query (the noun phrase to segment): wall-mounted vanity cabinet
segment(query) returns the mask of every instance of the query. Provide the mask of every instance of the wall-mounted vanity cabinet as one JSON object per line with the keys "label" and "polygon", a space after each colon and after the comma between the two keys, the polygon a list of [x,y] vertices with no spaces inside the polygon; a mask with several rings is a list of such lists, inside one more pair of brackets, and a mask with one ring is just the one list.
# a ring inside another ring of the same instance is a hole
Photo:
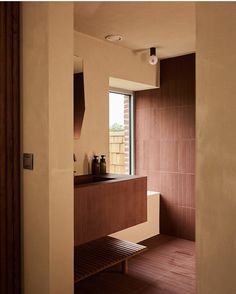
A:
{"label": "wall-mounted vanity cabinet", "polygon": [[82,176],[82,182],[79,181],[79,177],[75,177],[74,198],[74,232],[75,246],[91,241],[138,224],[147,221],[147,177],[129,176],[120,176],[106,174],[107,180],[103,180],[95,181],[92,179],[86,182],[86,176]]}

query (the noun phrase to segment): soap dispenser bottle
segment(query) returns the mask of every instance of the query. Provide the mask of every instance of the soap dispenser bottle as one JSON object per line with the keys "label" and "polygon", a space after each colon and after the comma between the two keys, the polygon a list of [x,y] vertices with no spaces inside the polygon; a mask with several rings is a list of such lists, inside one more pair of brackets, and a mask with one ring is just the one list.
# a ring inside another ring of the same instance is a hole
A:
{"label": "soap dispenser bottle", "polygon": [[100,173],[102,174],[106,174],[106,164],[105,155],[101,155],[100,166]]}
{"label": "soap dispenser bottle", "polygon": [[92,161],[92,174],[95,175],[99,175],[100,171],[100,167],[98,159],[98,156],[94,155],[94,157]]}

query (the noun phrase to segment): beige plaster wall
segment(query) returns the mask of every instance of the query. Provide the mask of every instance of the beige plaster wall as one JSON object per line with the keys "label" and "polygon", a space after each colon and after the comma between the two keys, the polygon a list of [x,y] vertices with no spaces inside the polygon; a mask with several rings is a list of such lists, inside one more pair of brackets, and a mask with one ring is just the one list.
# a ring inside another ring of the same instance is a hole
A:
{"label": "beige plaster wall", "polygon": [[147,221],[143,223],[134,226],[121,231],[115,233],[110,236],[123,240],[126,240],[132,242],[137,243],[157,235],[160,233],[160,226],[159,222],[160,216],[160,193],[158,192],[151,191],[147,191]]}
{"label": "beige plaster wall", "polygon": [[204,294],[220,294],[224,293],[231,294],[236,293],[236,241],[235,226],[236,204],[236,138],[235,134],[236,118],[236,84],[235,80],[236,74],[236,3],[216,3],[197,3],[197,52],[196,56],[197,78],[196,86],[197,92],[197,167],[196,173],[197,217],[197,293]]}
{"label": "beige plaster wall", "polygon": [[24,294],[73,294],[73,163],[72,159],[73,149],[73,114],[72,93],[73,87],[72,83],[73,65],[73,5],[69,3],[55,3],[51,2],[39,3],[22,3],[21,12],[21,69],[22,141],[22,152],[34,153],[34,170],[22,170],[22,226],[23,282]]}
{"label": "beige plaster wall", "polygon": [[108,149],[109,145],[108,139],[108,103],[109,77],[113,77],[149,85],[153,87],[159,86],[159,71],[157,67],[151,66],[141,54],[133,53],[131,50],[103,41],[97,39],[75,31],[74,36],[74,54],[83,58],[84,83],[85,93],[85,112],[81,135],[80,139],[74,141],[74,149],[77,159],[75,166],[76,174],[84,174],[88,173],[88,160],[90,163],[93,153],[109,155]]}

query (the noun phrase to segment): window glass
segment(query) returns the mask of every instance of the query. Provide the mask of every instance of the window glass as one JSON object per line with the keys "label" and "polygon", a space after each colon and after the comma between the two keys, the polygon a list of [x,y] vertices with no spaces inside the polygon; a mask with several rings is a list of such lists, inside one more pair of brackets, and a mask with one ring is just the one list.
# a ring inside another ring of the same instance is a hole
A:
{"label": "window glass", "polygon": [[130,152],[131,148],[130,139],[130,99],[131,99],[130,95],[125,95],[123,94],[110,92],[109,95],[109,154],[110,164],[109,169],[110,173],[123,174],[130,174],[131,167],[130,162]]}

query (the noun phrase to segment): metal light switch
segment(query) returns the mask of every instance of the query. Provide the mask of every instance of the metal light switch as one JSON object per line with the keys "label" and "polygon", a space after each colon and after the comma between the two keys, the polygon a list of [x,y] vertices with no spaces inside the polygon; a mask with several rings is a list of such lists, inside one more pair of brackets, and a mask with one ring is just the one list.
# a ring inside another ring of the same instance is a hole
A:
{"label": "metal light switch", "polygon": [[23,156],[23,168],[26,169],[33,170],[33,159],[34,155],[31,153],[24,153]]}

